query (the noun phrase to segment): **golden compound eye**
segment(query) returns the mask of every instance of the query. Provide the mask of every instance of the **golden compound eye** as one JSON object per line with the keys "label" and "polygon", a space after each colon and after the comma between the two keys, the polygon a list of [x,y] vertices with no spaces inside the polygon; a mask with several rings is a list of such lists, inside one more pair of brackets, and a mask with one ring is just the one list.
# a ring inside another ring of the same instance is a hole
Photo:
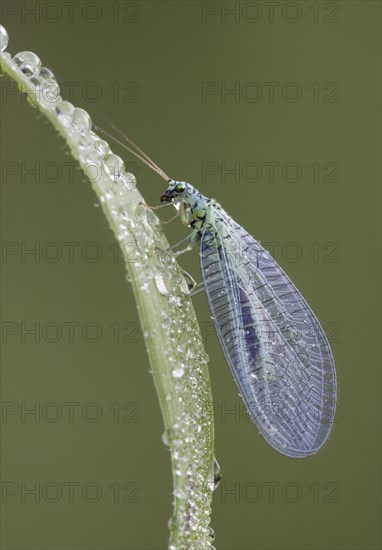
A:
{"label": "golden compound eye", "polygon": [[175,191],[178,193],[180,193],[184,192],[186,187],[185,183],[181,182],[179,183],[177,183],[175,187]]}

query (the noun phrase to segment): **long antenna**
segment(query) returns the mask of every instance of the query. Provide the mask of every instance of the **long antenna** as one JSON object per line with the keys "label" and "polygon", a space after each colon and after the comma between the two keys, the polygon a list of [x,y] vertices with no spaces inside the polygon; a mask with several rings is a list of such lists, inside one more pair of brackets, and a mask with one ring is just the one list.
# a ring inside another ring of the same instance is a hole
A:
{"label": "long antenna", "polygon": [[[126,142],[130,144],[130,147],[97,125],[93,123],[94,129],[108,137],[118,144],[150,168],[167,182],[171,180],[163,170],[141,149],[136,145],[134,141],[130,138],[111,121],[107,116],[94,106],[92,105],[73,88],[72,89],[75,94],[83,99],[89,108],[95,112],[119,134],[121,135]],[[62,75],[59,75],[63,82],[68,85],[68,83]]]}
{"label": "long antenna", "polygon": [[164,173],[160,167],[145,153],[136,145],[134,141],[130,138],[121,130],[105,115],[101,111],[97,109],[98,113],[101,117],[106,122],[122,136],[141,156],[145,158],[150,165],[155,168],[158,173]]}
{"label": "long antenna", "polygon": [[[93,127],[98,131],[111,139],[117,143],[123,148],[133,155],[155,172],[167,182],[171,180],[164,172],[163,170],[158,167],[153,162],[152,165],[148,156],[146,155],[142,156],[137,152],[131,148],[111,134],[105,130],[93,123]],[[138,147],[136,148],[140,151]]]}

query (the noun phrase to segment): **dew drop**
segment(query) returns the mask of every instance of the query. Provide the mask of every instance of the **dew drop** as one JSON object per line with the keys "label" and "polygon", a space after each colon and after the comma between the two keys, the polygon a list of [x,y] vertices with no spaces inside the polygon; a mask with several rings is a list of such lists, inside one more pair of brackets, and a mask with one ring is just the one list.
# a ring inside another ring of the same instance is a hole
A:
{"label": "dew drop", "polygon": [[61,101],[60,90],[58,83],[52,80],[53,81],[46,81],[43,86],[42,93],[42,97],[49,103],[56,103],[60,101]]}
{"label": "dew drop", "polygon": [[66,101],[60,100],[55,107],[56,113],[65,117],[69,119],[71,119],[73,116],[75,109],[72,103]]}
{"label": "dew drop", "polygon": [[212,465],[210,475],[211,473],[211,478],[213,479],[213,483],[211,483],[211,490],[216,491],[220,484],[222,477],[222,476],[219,464],[216,459],[215,457]]}
{"label": "dew drop", "polygon": [[94,146],[98,153],[102,156],[104,156],[110,153],[110,147],[108,143],[104,140],[100,139],[97,139],[94,144]]}
{"label": "dew drop", "polygon": [[44,85],[44,80],[39,76],[34,76],[30,78],[30,81],[36,88],[41,87]]}
{"label": "dew drop", "polygon": [[118,182],[119,179],[124,171],[124,165],[123,160],[118,156],[113,154],[109,154],[104,157],[103,161],[104,167],[108,175],[112,178],[114,182]]}
{"label": "dew drop", "polygon": [[95,154],[88,153],[84,155],[82,168],[85,174],[89,180],[93,183],[100,181],[102,174],[102,167],[101,162]]}
{"label": "dew drop", "polygon": [[92,144],[89,138],[91,134],[87,133],[89,134],[81,134],[78,139],[78,145],[81,150],[80,157],[79,155],[79,160],[83,162],[86,162],[87,158],[89,155],[89,153],[94,152],[94,149],[92,148]]}
{"label": "dew drop", "polygon": [[163,277],[161,273],[156,273],[155,276],[155,280],[156,286],[158,290],[161,294],[166,296],[169,294],[163,279]]}
{"label": "dew drop", "polygon": [[163,445],[169,446],[169,439],[167,430],[165,430],[162,435],[162,442],[165,444]]}
{"label": "dew drop", "polygon": [[25,52],[20,52],[13,57],[13,62],[20,67],[20,69],[27,77],[36,76],[40,73],[41,67],[41,62],[39,58],[35,53],[27,51],[23,51]]}
{"label": "dew drop", "polygon": [[252,371],[249,373],[251,378],[255,380],[256,381],[260,380],[259,379],[259,373],[261,373],[261,371],[255,371],[257,370],[253,371]]}
{"label": "dew drop", "polygon": [[181,307],[181,301],[179,297],[173,296],[169,300],[171,304],[175,304],[176,306]]}
{"label": "dew drop", "polygon": [[124,186],[126,189],[131,190],[136,187],[136,183],[137,181],[135,177],[132,173],[125,172],[121,177],[121,182]]}
{"label": "dew drop", "polygon": [[88,113],[84,110],[80,108],[75,108],[73,115],[73,124],[81,134],[86,134],[90,133],[92,125],[91,119]]}
{"label": "dew drop", "polygon": [[185,497],[183,490],[179,488],[175,489],[174,493],[175,497],[182,499]]}
{"label": "dew drop", "polygon": [[50,69],[46,67],[42,67],[40,72],[40,76],[46,80],[51,80],[56,81],[56,79],[53,73]]}
{"label": "dew drop", "polygon": [[181,378],[184,374],[184,369],[183,367],[179,367],[175,369],[172,372],[173,377],[177,379]]}
{"label": "dew drop", "polygon": [[5,50],[8,45],[9,39],[8,34],[5,28],[1,25],[0,26],[0,50],[3,51]]}

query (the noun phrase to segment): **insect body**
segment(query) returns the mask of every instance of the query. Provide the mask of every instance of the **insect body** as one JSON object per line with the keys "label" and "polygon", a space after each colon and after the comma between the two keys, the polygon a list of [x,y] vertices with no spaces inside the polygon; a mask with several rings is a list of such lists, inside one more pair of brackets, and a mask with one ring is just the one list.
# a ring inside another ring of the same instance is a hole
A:
{"label": "insect body", "polygon": [[182,222],[194,229],[191,239],[192,244],[199,243],[201,270],[209,305],[224,353],[252,421],[271,446],[281,453],[291,457],[303,457],[316,453],[328,438],[333,422],[336,403],[336,373],[330,346],[323,330],[311,309],[289,278],[265,249],[224,211],[216,202],[204,196],[188,183],[170,180],[168,189],[161,195],[161,202],[171,202],[178,205]]}
{"label": "insect body", "polygon": [[251,418],[270,445],[284,455],[300,458],[314,454],[324,445],[332,429],[336,405],[336,371],[329,343],[317,318],[294,284],[267,251],[213,200],[206,197],[188,183],[173,180],[125,134],[111,123],[113,127],[129,145],[123,143],[107,132],[102,132],[113,139],[148,166],[168,183],[168,188],[161,196],[161,202],[174,204],[178,209],[182,222],[193,229],[190,240],[192,245],[199,244],[201,271],[210,308],[221,345],[237,386]]}

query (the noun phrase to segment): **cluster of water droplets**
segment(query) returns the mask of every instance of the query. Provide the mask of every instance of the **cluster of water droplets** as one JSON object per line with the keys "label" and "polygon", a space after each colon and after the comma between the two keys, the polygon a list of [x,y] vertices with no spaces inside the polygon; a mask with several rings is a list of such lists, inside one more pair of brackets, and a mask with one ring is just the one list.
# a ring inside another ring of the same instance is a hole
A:
{"label": "cluster of water droplets", "polygon": [[[149,209],[138,206],[142,199],[135,187],[135,177],[125,171],[123,160],[112,152],[107,142],[93,132],[91,118],[86,111],[61,98],[60,88],[52,72],[43,66],[39,58],[32,52],[21,52],[12,57],[6,52],[1,54],[11,72],[17,73],[17,82],[22,81],[28,94],[34,93],[35,101],[64,137],[81,167],[95,189],[128,262],[132,262],[129,272],[134,274],[134,281],[146,302],[153,299],[154,287],[167,303],[163,308],[158,301],[157,314],[160,318],[160,324],[143,326],[145,338],[149,341],[160,342],[164,349],[165,358],[168,368],[153,371],[156,386],[165,389],[168,418],[176,419],[169,432],[164,432],[163,441],[171,450],[175,479],[173,520],[176,525],[176,534],[171,543],[173,548],[189,547],[191,538],[193,548],[213,548],[210,521],[210,499],[206,499],[206,491],[212,492],[216,487],[218,477],[213,454],[213,416],[211,410],[203,410],[204,404],[211,402],[207,369],[208,358],[204,353],[201,336],[196,327],[196,318],[190,301],[186,295],[188,290],[179,271],[174,257],[165,250],[167,243],[155,235],[155,226],[159,223],[157,218]],[[0,45],[3,53],[8,44],[8,36],[4,28],[0,26]],[[158,247],[163,247],[163,252],[157,260]]]}
{"label": "cluster of water droplets", "polygon": [[8,34],[6,30],[3,26],[0,25],[0,51],[2,52],[7,48],[9,40]]}
{"label": "cluster of water droplets", "polygon": [[[186,286],[172,254],[163,248],[154,267],[149,264],[136,264],[135,268],[140,272],[141,290],[149,295],[154,284],[166,303],[166,307],[162,308],[158,305],[158,313],[161,322],[159,326],[152,326],[145,330],[145,337],[159,340],[165,338],[164,354],[168,369],[164,372],[153,371],[154,379],[157,386],[165,388],[166,407],[171,418],[176,418],[176,422],[162,434],[162,440],[171,452],[174,476],[174,515],[169,524],[170,530],[174,527],[169,548],[178,549],[187,547],[198,549],[212,549],[212,532],[209,526],[210,518],[210,500],[206,498],[206,492],[212,494],[218,481],[213,453],[213,415],[211,410],[205,410],[205,403],[209,402],[209,387],[206,381],[206,367],[208,359],[204,352],[200,335],[196,329],[196,322]],[[141,252],[149,257],[151,244],[144,239],[150,240],[151,231],[145,231],[145,218],[142,218],[145,235],[138,234]],[[153,212],[147,211],[147,219],[149,220]]]}
{"label": "cluster of water droplets", "polygon": [[126,185],[129,189],[135,185],[135,179],[133,175],[126,172],[123,160],[111,151],[109,145],[92,131],[92,121],[88,113],[83,109],[76,107],[71,103],[62,99],[59,85],[53,73],[49,68],[43,67],[39,58],[35,53],[28,51],[19,52],[12,57],[9,53],[4,51],[8,45],[8,34],[4,27],[0,25],[0,40],[1,54],[11,71],[19,73],[18,83],[21,79],[21,90],[27,92],[31,102],[38,103],[41,110],[50,118],[68,142],[74,156],[78,159],[83,170],[92,183],[105,188],[105,201],[115,190],[110,187],[110,183]]}

